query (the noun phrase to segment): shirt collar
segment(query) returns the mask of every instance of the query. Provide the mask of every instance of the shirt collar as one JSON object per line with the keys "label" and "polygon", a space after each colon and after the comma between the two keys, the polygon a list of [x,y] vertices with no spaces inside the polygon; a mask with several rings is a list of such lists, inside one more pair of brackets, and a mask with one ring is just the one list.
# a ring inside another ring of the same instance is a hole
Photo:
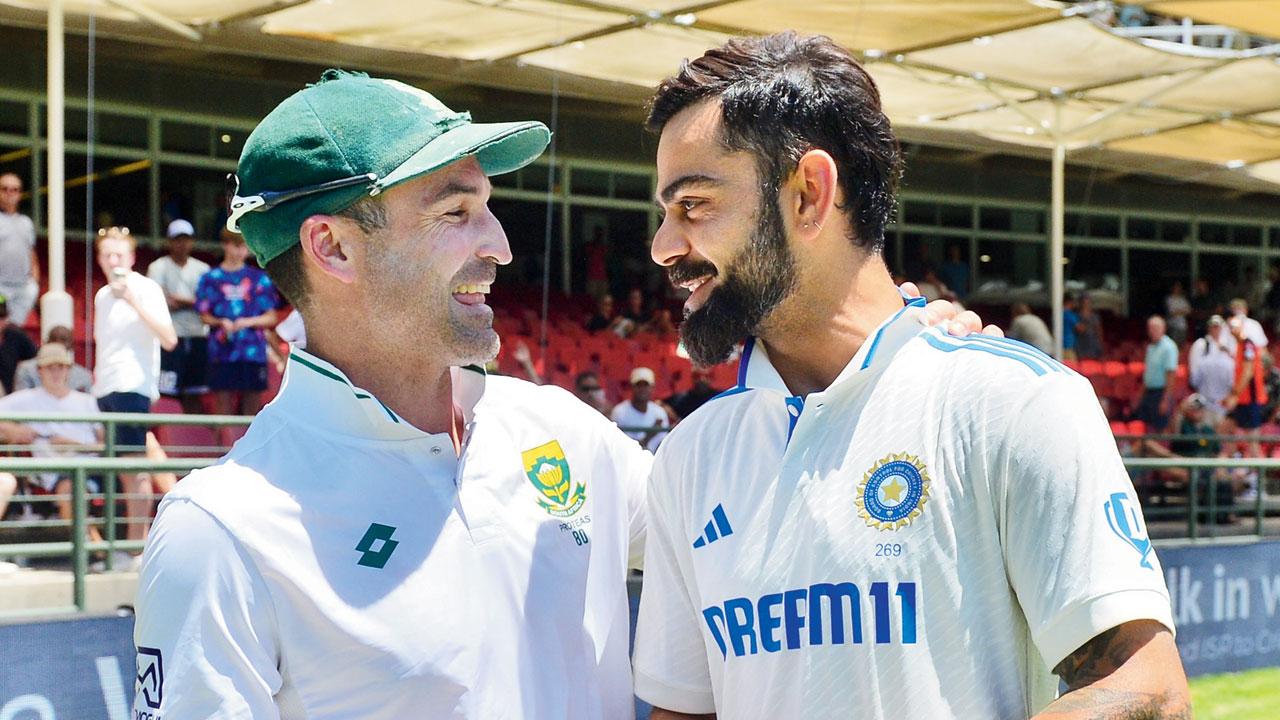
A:
{"label": "shirt collar", "polygon": [[[923,326],[920,320],[921,310],[927,305],[924,297],[907,298],[904,306],[876,328],[837,377],[832,386],[837,385],[865,370],[881,367],[888,363],[901,345],[919,333]],[[763,343],[753,336],[747,340],[739,365],[738,387],[745,389],[771,389],[787,395],[792,394],[770,361]]]}
{"label": "shirt collar", "polygon": [[[306,423],[336,433],[377,440],[408,440],[428,438],[448,438],[448,433],[427,434],[399,416],[369,392],[354,385],[342,371],[332,364],[295,346],[291,351],[278,398],[271,405],[279,405],[288,413],[303,418]],[[484,394],[486,375],[482,369],[469,366],[451,368],[454,402],[461,407],[466,424],[473,422],[476,406]]]}

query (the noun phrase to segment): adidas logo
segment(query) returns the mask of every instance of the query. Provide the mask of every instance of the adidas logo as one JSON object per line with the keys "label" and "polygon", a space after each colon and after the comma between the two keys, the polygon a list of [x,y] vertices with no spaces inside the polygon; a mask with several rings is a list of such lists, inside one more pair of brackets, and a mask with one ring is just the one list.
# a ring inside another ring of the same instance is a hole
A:
{"label": "adidas logo", "polygon": [[728,521],[722,505],[718,504],[713,511],[711,520],[705,526],[704,533],[693,541],[693,548],[701,548],[733,533],[733,530]]}

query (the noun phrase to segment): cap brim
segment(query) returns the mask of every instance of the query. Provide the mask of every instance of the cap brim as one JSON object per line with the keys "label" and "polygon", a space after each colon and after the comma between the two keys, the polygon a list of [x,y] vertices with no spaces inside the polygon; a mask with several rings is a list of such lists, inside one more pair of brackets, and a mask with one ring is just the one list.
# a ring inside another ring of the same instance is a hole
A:
{"label": "cap brim", "polygon": [[399,183],[440,169],[466,157],[475,156],[485,174],[491,176],[511,172],[529,164],[543,153],[550,141],[551,133],[544,124],[534,121],[484,124],[469,123],[448,131],[431,141],[403,163],[376,183],[381,190]]}

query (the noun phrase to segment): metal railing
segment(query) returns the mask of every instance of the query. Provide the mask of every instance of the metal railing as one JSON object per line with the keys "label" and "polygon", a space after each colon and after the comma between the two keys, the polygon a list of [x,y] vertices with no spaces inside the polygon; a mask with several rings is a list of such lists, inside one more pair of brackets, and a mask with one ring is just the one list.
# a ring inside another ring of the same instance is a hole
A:
{"label": "metal railing", "polygon": [[[116,491],[114,478],[123,472],[185,472],[213,464],[217,459],[214,455],[160,460],[137,457],[86,457],[32,458],[0,457],[0,471],[22,476],[46,471],[71,477],[72,520],[24,520],[0,522],[0,529],[70,527],[70,541],[0,544],[0,557],[71,557],[73,580],[73,606],[39,609],[41,613],[77,612],[85,610],[85,582],[90,552],[106,551],[106,569],[111,569],[111,558],[115,550],[140,551],[144,542],[116,539],[120,522],[147,522],[149,518],[117,517],[115,501],[133,496]],[[1142,506],[1148,522],[1185,518],[1186,533],[1170,539],[1214,540],[1228,536],[1213,532],[1203,538],[1202,527],[1224,512],[1249,511],[1253,520],[1253,536],[1234,534],[1233,541],[1266,536],[1266,514],[1280,514],[1280,492],[1267,494],[1267,470],[1280,474],[1280,458],[1173,458],[1123,457],[1125,468],[1137,472],[1182,469],[1189,470],[1185,487],[1176,490],[1184,505],[1163,504]],[[237,416],[109,414],[90,416],[46,414],[0,415],[0,421],[27,422],[102,422],[108,429],[104,451],[111,454],[122,450],[110,443],[115,424],[235,426],[248,424],[253,418]],[[1248,505],[1218,505],[1216,492],[1209,492],[1207,504],[1200,501],[1204,482],[1218,482],[1210,473],[1228,469],[1257,470],[1256,495]],[[104,501],[104,517],[95,523],[103,527],[103,541],[91,542],[86,537],[91,521],[88,510],[91,498]],[[43,495],[14,495],[12,502],[44,502],[69,496]],[[88,493],[88,481],[91,476],[101,476],[104,482],[101,493]],[[1223,440],[1251,442],[1253,438],[1223,435]],[[1160,436],[1174,439],[1199,440],[1204,436]],[[1280,519],[1275,519],[1275,533],[1280,535]],[[649,428],[623,428],[642,431]]]}

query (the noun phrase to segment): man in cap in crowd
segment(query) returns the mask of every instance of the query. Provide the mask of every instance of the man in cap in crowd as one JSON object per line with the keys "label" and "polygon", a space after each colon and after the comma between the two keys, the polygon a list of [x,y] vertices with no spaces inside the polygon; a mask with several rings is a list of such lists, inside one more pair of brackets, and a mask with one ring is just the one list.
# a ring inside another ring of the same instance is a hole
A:
{"label": "man in cap in crowd", "polygon": [[212,717],[626,719],[633,713],[628,646],[627,567],[639,565],[644,538],[643,499],[651,457],[607,419],[560,388],[483,374],[476,366],[495,356],[499,345],[485,298],[499,265],[512,261],[505,233],[487,206],[491,176],[515,170],[536,158],[549,143],[549,130],[537,122],[477,123],[423,91],[392,81],[329,70],[320,81],[283,101],[250,134],[242,154],[229,220],[306,323],[308,348],[293,350],[281,391],[220,465],[188,475],[163,501],[144,557],[136,606],[137,684],[134,714],[178,718]]}
{"label": "man in cap in crowd", "polygon": [[670,427],[670,419],[664,405],[652,399],[656,378],[653,370],[646,367],[637,367],[632,370],[629,379],[631,394],[630,398],[619,403],[614,407],[610,415],[613,421],[623,428],[627,435],[652,452],[656,450],[665,434],[664,429]]}
{"label": "man in cap in crowd", "polygon": [[675,284],[689,289],[682,342],[696,364],[721,363],[746,336],[737,385],[674,427],[657,455],[649,488],[645,575],[634,657],[636,691],[658,718],[866,718],[870,720],[1189,717],[1187,686],[1173,639],[1170,601],[1133,489],[1089,382],[1032,347],[1007,339],[949,337],[920,323],[920,300],[904,301],[883,260],[884,230],[892,215],[901,155],[873,79],[848,51],[826,38],[786,34],[736,38],[688,63],[659,86],[647,123],[658,134],[656,197],[665,214],[650,251]]}
{"label": "man in cap in crowd", "polygon": [[201,277],[210,270],[209,265],[191,254],[195,243],[195,231],[190,222],[184,219],[174,219],[167,228],[168,253],[148,265],[147,276],[162,288],[177,339],[177,345],[171,350],[163,350],[161,354],[160,393],[178,399],[184,412],[194,414],[204,412],[202,398],[209,390],[206,377],[207,353],[207,329],[195,307],[195,292]]}
{"label": "man in cap in crowd", "polygon": [[[80,392],[91,393],[93,382],[93,374],[80,363],[74,363],[74,334],[70,327],[60,325],[50,328],[45,343],[59,343],[72,353],[73,361],[69,378],[69,385],[72,389]],[[14,391],[39,387],[41,383],[38,370],[37,359],[33,357],[20,363],[17,367],[14,383]]]}
{"label": "man in cap in crowd", "polygon": [[36,235],[32,219],[18,211],[23,189],[22,181],[16,173],[7,172],[0,174],[0,294],[7,298],[11,322],[20,327],[24,326],[37,298],[41,273],[41,269],[36,249]]}

